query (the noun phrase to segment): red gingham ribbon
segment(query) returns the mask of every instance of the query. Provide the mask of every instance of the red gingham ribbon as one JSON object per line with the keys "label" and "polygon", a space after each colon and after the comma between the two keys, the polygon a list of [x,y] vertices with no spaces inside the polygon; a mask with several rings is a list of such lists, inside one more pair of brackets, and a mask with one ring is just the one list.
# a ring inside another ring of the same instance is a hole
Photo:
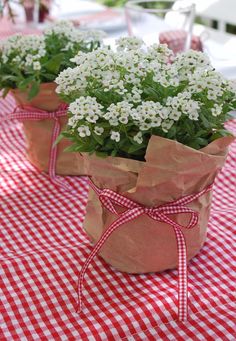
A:
{"label": "red gingham ribbon", "polygon": [[23,106],[25,107],[16,106],[13,112],[4,117],[3,120],[15,119],[24,120],[31,120],[35,121],[45,119],[54,119],[54,125],[51,138],[51,142],[49,160],[48,168],[49,176],[53,183],[57,184],[65,190],[70,190],[69,186],[65,183],[58,179],[55,172],[56,170],[57,146],[55,143],[59,135],[61,130],[59,118],[65,116],[66,116],[68,105],[63,103],[54,111],[49,111],[51,112],[46,111],[30,106]]}
{"label": "red gingham ribbon", "polygon": [[[178,309],[179,321],[187,321],[188,295],[187,272],[187,255],[185,238],[180,228],[185,228],[189,229],[194,227],[198,222],[198,213],[190,208],[185,206],[186,205],[208,192],[212,189],[212,184],[196,194],[188,195],[174,201],[155,207],[146,207],[139,204],[109,189],[100,189],[90,180],[90,185],[97,194],[103,206],[112,213],[118,216],[117,220],[113,222],[100,238],[84,264],[79,275],[78,288],[78,311],[81,312],[82,308],[82,292],[84,277],[87,269],[93,259],[97,254],[110,235],[120,226],[144,214],[146,214],[154,220],[171,225],[174,230],[177,242],[178,256],[178,272],[179,276],[178,283]],[[187,226],[183,226],[177,223],[170,218],[169,215],[187,213],[191,214],[190,220]],[[126,209],[123,213],[118,213],[115,208],[115,204]]]}

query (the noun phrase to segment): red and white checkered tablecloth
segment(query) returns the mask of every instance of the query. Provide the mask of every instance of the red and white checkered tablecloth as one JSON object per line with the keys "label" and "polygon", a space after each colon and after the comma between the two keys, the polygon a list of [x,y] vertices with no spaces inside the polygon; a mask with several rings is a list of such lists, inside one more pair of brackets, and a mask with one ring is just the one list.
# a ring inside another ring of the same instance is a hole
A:
{"label": "red and white checkered tablecloth", "polygon": [[[98,256],[86,274],[84,292],[84,308],[81,315],[76,314],[78,272],[92,248],[82,228],[88,187],[86,177],[65,177],[71,186],[77,191],[77,195],[62,191],[51,182],[47,175],[37,172],[26,159],[24,138],[21,124],[17,120],[0,124],[0,189],[1,272],[1,341],[12,340],[26,341],[63,340],[69,341],[86,340],[208,340],[235,340],[235,296],[234,259],[233,249],[235,240],[236,214],[236,142],[232,144],[226,165],[219,175],[215,184],[212,211],[208,228],[208,238],[201,252],[189,264],[189,321],[185,323],[176,322],[177,312],[177,270],[162,273],[143,275],[131,275],[120,273],[109,266]],[[0,101],[0,113],[2,117],[14,107],[14,101],[9,97]],[[230,129],[236,133],[236,119],[227,124]]]}

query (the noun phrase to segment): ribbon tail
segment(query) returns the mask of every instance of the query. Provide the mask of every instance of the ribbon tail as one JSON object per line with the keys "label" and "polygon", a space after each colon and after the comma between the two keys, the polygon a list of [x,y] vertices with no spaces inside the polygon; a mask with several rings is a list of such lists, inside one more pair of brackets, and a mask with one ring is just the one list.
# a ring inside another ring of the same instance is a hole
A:
{"label": "ribbon tail", "polygon": [[87,259],[82,268],[79,275],[78,286],[77,293],[78,291],[78,305],[76,310],[79,314],[82,310],[82,293],[84,277],[88,267],[103,245],[109,237],[117,228],[126,223],[134,219],[144,213],[140,208],[134,208],[132,211],[133,214],[130,214],[130,211],[128,210],[120,215],[120,217],[110,225],[108,229],[104,232],[96,244],[94,248]]}
{"label": "ribbon tail", "polygon": [[58,118],[54,118],[54,125],[51,139],[51,143],[49,161],[48,167],[49,171],[49,176],[53,183],[64,189],[64,190],[72,192],[73,190],[70,186],[63,181],[57,178],[56,173],[56,164],[58,145],[56,144],[55,143],[60,133],[61,129],[60,122]]}
{"label": "ribbon tail", "polygon": [[175,233],[177,242],[178,254],[178,313],[179,321],[183,322],[187,321],[188,317],[188,288],[187,267],[187,250],[186,245],[185,238],[181,230],[177,227],[173,226]]}
{"label": "ribbon tail", "polygon": [[57,151],[57,145],[55,145],[55,142],[58,137],[60,133],[60,124],[58,119],[56,117],[54,120],[54,125],[51,140],[51,144],[49,162],[49,166],[48,164],[49,170],[49,174],[50,178],[54,179],[55,178],[55,174]]}

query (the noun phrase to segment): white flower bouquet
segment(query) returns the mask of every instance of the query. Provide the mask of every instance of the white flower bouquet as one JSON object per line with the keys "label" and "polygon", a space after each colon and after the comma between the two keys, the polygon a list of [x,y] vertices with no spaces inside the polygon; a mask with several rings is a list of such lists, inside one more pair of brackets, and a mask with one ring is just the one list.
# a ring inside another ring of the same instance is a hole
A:
{"label": "white flower bouquet", "polygon": [[[75,28],[71,22],[65,21],[60,21],[47,28],[42,35],[23,35],[19,34],[12,36],[0,43],[0,90],[3,90],[3,97],[10,91],[14,97],[18,105],[25,110],[34,112],[40,110],[48,112],[57,111],[62,102],[55,91],[56,85],[54,81],[58,73],[75,64],[70,59],[80,51],[86,53],[100,47],[104,33],[99,31],[83,31]],[[51,143],[53,131],[53,121],[51,116],[45,115],[45,119],[34,119],[30,120],[28,115],[28,119],[23,119],[23,124],[27,142],[27,155],[32,164],[41,170],[48,171],[50,159],[50,151],[52,147]],[[60,174],[83,174],[82,159],[79,165],[74,154],[70,155],[62,151],[70,144],[64,138],[58,147],[56,171]],[[64,117],[57,117],[62,128],[67,121],[66,111]],[[43,138],[45,143],[41,144],[42,138]]]}
{"label": "white flower bouquet", "polygon": [[67,69],[59,75],[55,82],[58,84],[57,91],[63,99],[70,103],[68,129],[66,136],[74,142],[74,151],[90,152],[105,156],[109,155],[132,158],[143,160],[149,140],[152,135],[160,136],[174,140],[196,149],[200,149],[219,137],[229,134],[224,128],[223,124],[227,117],[227,113],[236,106],[234,90],[228,81],[224,80],[220,74],[213,70],[207,57],[200,52],[190,51],[173,57],[171,51],[164,45],[153,45],[145,50],[141,50],[141,42],[136,38],[127,39],[123,38],[118,41],[117,53],[107,48],[99,49],[89,54],[79,53],[73,60],[78,67]]}
{"label": "white flower bouquet", "polygon": [[99,47],[101,43],[104,33],[99,31],[82,31],[74,27],[72,23],[68,21],[60,21],[45,30],[43,35],[26,35],[18,34],[11,36],[5,40],[1,41],[0,46],[0,89],[4,91],[5,96],[9,90],[14,89],[24,90],[29,89],[29,100],[36,96],[39,91],[40,84],[45,83],[53,82],[57,76],[59,72],[73,65],[70,60],[78,51],[89,52]]}
{"label": "white flower bouquet", "polygon": [[[192,229],[182,229],[187,245],[187,259],[192,258],[202,246],[206,236],[206,228],[210,210],[211,194],[210,187],[217,173],[224,164],[228,145],[235,138],[223,127],[229,111],[236,108],[236,94],[231,84],[212,68],[207,57],[200,52],[190,51],[174,56],[165,45],[144,47],[138,38],[120,38],[116,51],[104,47],[89,53],[79,52],[73,61],[77,66],[63,71],[56,79],[58,86],[56,90],[64,100],[69,103],[69,117],[67,130],[62,134],[74,143],[69,150],[82,153],[86,161],[87,171],[98,191],[90,190],[84,227],[93,242],[97,241],[119,215],[124,214],[124,207],[116,210],[104,208],[99,198],[107,195],[107,189],[111,190],[114,195],[119,194],[146,208],[159,208],[183,197],[193,195],[194,199],[188,205],[198,216],[198,221]],[[172,227],[160,215],[157,221],[144,214],[135,220],[127,222],[110,236],[100,252],[105,260],[120,270],[133,273],[159,271],[177,267],[177,245]],[[188,227],[189,216],[186,209],[185,213],[170,213],[175,223],[183,227]]]}

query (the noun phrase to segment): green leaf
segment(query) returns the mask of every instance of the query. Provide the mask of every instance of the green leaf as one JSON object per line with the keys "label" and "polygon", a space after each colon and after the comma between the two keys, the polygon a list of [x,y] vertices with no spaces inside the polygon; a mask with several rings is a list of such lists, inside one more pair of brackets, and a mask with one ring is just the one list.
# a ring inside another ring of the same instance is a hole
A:
{"label": "green leaf", "polygon": [[200,146],[199,145],[196,141],[192,141],[187,144],[187,145],[192,148],[194,149],[198,149],[196,150],[200,149]]}
{"label": "green leaf", "polygon": [[200,116],[200,117],[202,121],[204,127],[208,129],[211,128],[211,124],[210,123],[201,111]]}
{"label": "green leaf", "polygon": [[61,133],[57,138],[53,145],[53,147],[59,143],[60,143],[60,142],[64,137],[63,133]]}
{"label": "green leaf", "polygon": [[47,71],[48,70],[50,73],[57,74],[59,72],[60,66],[63,59],[63,54],[58,54],[56,55],[49,60],[48,62],[43,65]]}
{"label": "green leaf", "polygon": [[54,81],[56,76],[54,75],[56,74],[50,73],[43,73],[42,71],[42,76],[45,80],[46,81]]}
{"label": "green leaf", "polygon": [[2,75],[1,77],[1,81],[11,81],[15,82],[17,79],[17,77],[12,75]]}
{"label": "green leaf", "polygon": [[103,140],[102,136],[97,135],[96,133],[92,132],[92,135],[95,141],[99,143],[101,145],[103,145],[104,139]]}
{"label": "green leaf", "polygon": [[30,100],[34,98],[38,93],[39,91],[39,84],[40,86],[39,82],[33,82],[28,95],[28,100]]}
{"label": "green leaf", "polygon": [[5,98],[10,90],[9,88],[6,88],[3,90],[2,97]]}
{"label": "green leaf", "polygon": [[177,132],[176,127],[176,126],[173,125],[170,129],[167,134],[167,138],[169,139],[173,139],[176,135],[176,130]]}
{"label": "green leaf", "polygon": [[221,129],[213,133],[211,137],[210,136],[210,141],[213,141],[219,138],[227,136],[233,136],[233,134],[227,130],[223,129]]}
{"label": "green leaf", "polygon": [[75,152],[77,148],[77,146],[75,145],[71,145],[64,149],[65,152]]}
{"label": "green leaf", "polygon": [[33,77],[29,77],[29,78],[23,80],[18,83],[18,88],[22,90],[25,90],[32,82],[34,78]]}
{"label": "green leaf", "polygon": [[139,150],[144,148],[143,144],[135,144],[131,145],[128,149],[128,153],[133,153]]}
{"label": "green leaf", "polygon": [[111,153],[111,156],[115,157],[117,154],[117,150],[113,150]]}
{"label": "green leaf", "polygon": [[201,146],[206,146],[208,144],[208,140],[200,137],[199,137],[194,140]]}
{"label": "green leaf", "polygon": [[76,147],[75,145],[73,151],[82,152],[89,152],[90,150],[89,146],[87,144],[83,143],[79,144],[79,142],[76,142]]}
{"label": "green leaf", "polygon": [[97,151],[95,152],[96,156],[103,158],[106,158],[108,155],[108,153],[104,152]]}
{"label": "green leaf", "polygon": [[62,136],[67,138],[72,139],[73,137],[71,131],[63,131],[61,134]]}

